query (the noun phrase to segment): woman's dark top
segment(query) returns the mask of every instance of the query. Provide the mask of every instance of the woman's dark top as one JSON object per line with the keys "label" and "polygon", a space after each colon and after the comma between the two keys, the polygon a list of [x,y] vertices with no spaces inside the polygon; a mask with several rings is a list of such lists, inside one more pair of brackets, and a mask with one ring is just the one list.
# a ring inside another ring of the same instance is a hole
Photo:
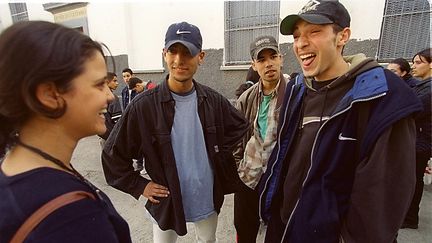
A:
{"label": "woman's dark top", "polygon": [[94,194],[97,200],[88,198],[77,201],[62,207],[58,209],[46,217],[28,236],[25,242],[58,242],[62,243],[75,242],[131,242],[130,234],[128,225],[124,219],[117,213],[107,196],[88,182],[84,182],[73,175],[53,168],[42,167],[13,176],[6,176],[0,168],[0,243],[7,243],[22,224],[30,215],[47,202],[58,196],[71,191],[80,190],[86,191]]}

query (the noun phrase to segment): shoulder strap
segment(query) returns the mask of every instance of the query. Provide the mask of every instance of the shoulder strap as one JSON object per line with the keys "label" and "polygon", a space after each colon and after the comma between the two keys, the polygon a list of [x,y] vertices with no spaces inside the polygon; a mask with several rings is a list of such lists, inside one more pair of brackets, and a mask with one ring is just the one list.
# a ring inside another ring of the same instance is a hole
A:
{"label": "shoulder strap", "polygon": [[24,241],[29,233],[45,218],[53,212],[58,209],[69,204],[86,198],[90,198],[96,200],[95,196],[89,192],[83,191],[73,191],[61,195],[51,200],[42,206],[37,210],[28,218],[25,221],[17,231],[9,243],[20,243]]}

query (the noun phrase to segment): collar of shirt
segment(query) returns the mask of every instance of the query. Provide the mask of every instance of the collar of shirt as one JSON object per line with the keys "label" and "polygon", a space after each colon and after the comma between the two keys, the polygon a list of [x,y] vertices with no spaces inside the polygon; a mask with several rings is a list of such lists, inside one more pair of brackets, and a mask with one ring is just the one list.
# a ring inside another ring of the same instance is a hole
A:
{"label": "collar of shirt", "polygon": [[[273,89],[269,95],[270,95],[272,99],[276,96],[278,95],[278,93],[280,82],[281,79],[279,79],[277,84],[274,89]],[[258,93],[260,97],[264,96],[262,84],[262,80],[260,78],[258,88]]]}

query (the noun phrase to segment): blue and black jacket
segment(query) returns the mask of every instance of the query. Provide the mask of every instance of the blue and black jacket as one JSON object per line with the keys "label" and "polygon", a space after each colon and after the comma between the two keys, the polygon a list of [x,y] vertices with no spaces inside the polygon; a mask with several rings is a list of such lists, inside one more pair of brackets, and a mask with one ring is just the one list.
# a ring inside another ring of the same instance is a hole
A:
{"label": "blue and black jacket", "polygon": [[[322,124],[315,136],[310,157],[310,166],[303,182],[299,197],[281,235],[273,237],[266,236],[266,242],[338,242],[342,237],[347,242],[355,241],[360,242],[392,242],[395,238],[409,205],[410,199],[414,191],[415,167],[409,164],[414,161],[415,133],[412,115],[422,109],[421,104],[410,89],[401,82],[397,82],[397,77],[371,60],[365,59],[360,65],[370,66],[353,75],[347,72],[346,77],[350,76],[353,81],[353,86],[339,101],[329,119]],[[278,217],[280,202],[284,181],[290,179],[285,177],[299,122],[302,118],[300,110],[307,90],[303,75],[299,75],[296,81],[291,81],[287,86],[283,105],[281,109],[278,133],[278,141],[268,162],[267,169],[259,184],[260,198],[260,216],[266,223],[273,217]],[[358,124],[360,109],[368,109],[367,125]],[[388,225],[370,224],[362,221],[372,220],[390,222]],[[392,151],[406,142],[407,151]],[[390,200],[388,190],[392,189],[391,182],[396,187]],[[390,161],[391,154],[398,154],[400,160]],[[389,210],[397,211],[394,216],[386,217]],[[392,200],[398,196],[404,197],[397,201]],[[384,143],[384,135],[389,137]],[[360,129],[364,133],[358,135]]]}

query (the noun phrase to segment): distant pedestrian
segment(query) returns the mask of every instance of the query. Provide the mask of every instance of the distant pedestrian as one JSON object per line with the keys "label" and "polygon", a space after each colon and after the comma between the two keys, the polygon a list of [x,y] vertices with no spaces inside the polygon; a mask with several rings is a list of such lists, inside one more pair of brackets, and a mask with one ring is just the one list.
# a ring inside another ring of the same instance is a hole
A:
{"label": "distant pedestrian", "polygon": [[243,83],[236,89],[235,94],[238,99],[242,93],[251,87],[256,83],[257,83],[260,77],[257,71],[253,70],[252,65],[248,70],[245,83]]}
{"label": "distant pedestrian", "polygon": [[123,110],[125,110],[127,106],[134,97],[135,97],[136,93],[134,90],[129,89],[129,82],[130,78],[134,77],[134,75],[133,71],[129,68],[126,68],[122,70],[122,73],[123,79],[126,85],[122,90],[121,92],[122,98],[122,104]]}
{"label": "distant pedestrian", "polygon": [[410,65],[407,60],[406,60],[402,58],[397,58],[393,60],[388,64],[387,69],[388,69],[393,72],[400,77],[411,87],[415,87],[417,82],[417,78],[416,80],[410,73],[411,69]]}
{"label": "distant pedestrian", "polygon": [[416,171],[416,186],[414,196],[407,214],[403,223],[402,228],[406,228],[417,229],[419,222],[419,207],[423,192],[424,184],[423,177],[428,160],[432,157],[432,144],[431,139],[432,133],[431,129],[432,125],[431,102],[432,102],[431,91],[432,87],[431,85],[432,75],[431,71],[432,69],[431,48],[418,52],[413,58],[413,64],[412,68],[413,76],[419,79],[419,80],[414,88],[414,91],[423,104],[423,111],[416,115],[415,119],[417,136],[416,143],[416,157],[415,161]]}
{"label": "distant pedestrian", "polygon": [[[113,131],[114,135],[110,136],[102,153],[102,162],[107,182],[114,187],[130,194],[137,199],[142,195],[148,199],[146,207],[153,221],[153,241],[160,243],[176,242],[177,237],[187,234],[186,222],[194,223],[197,242],[216,242],[216,230],[219,212],[223,202],[225,193],[231,193],[235,191],[240,181],[238,177],[232,152],[234,147],[240,140],[248,129],[248,122],[221,94],[195,81],[193,77],[206,54],[202,51],[202,39],[200,31],[197,26],[184,22],[171,24],[166,32],[163,56],[170,74],[156,87],[134,98]],[[142,177],[132,169],[132,159],[136,159],[143,155],[145,159],[144,165],[150,180]]]}

